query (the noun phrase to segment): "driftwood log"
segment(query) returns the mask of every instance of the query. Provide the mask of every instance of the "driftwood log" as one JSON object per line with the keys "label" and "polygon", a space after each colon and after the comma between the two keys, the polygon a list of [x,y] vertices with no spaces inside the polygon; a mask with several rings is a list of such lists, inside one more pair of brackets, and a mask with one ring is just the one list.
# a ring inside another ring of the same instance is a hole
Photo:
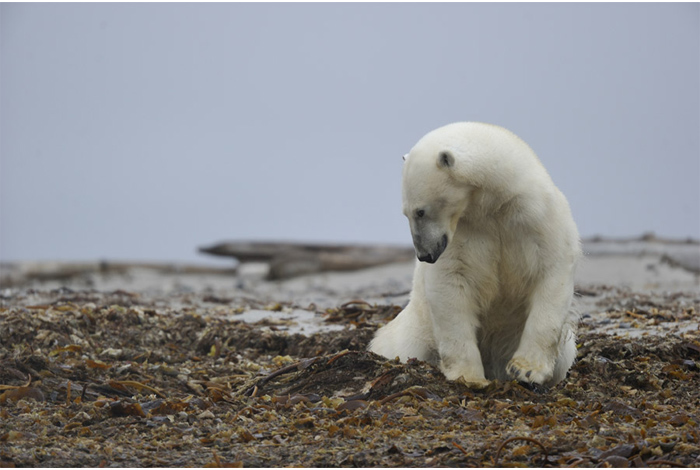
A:
{"label": "driftwood log", "polygon": [[253,262],[264,262],[269,264],[268,280],[286,279],[301,275],[329,271],[349,271],[398,262],[410,261],[415,255],[413,248],[393,245],[354,245],[318,244],[287,242],[261,242],[234,241],[216,244],[212,246],[200,248],[200,252],[209,254],[236,258],[240,263]]}
{"label": "driftwood log", "polygon": [[46,282],[51,281],[63,282],[68,286],[76,279],[82,278],[90,284],[96,275],[126,275],[134,269],[143,269],[155,272],[160,275],[230,275],[236,272],[235,268],[227,268],[191,265],[178,263],[118,262],[104,260],[92,262],[54,262],[48,261],[26,262],[0,262],[0,289],[23,286],[32,281]]}

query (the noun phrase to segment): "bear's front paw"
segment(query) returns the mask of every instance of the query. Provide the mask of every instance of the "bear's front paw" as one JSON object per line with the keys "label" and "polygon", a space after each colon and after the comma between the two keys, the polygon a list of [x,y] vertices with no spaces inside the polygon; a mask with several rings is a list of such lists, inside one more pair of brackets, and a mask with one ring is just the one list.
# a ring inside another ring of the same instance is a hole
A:
{"label": "bear's front paw", "polygon": [[483,366],[479,363],[462,363],[458,364],[442,358],[440,369],[448,380],[460,382],[471,388],[479,389],[487,387],[490,382],[484,377]]}
{"label": "bear's front paw", "polygon": [[522,357],[515,357],[506,365],[506,371],[511,378],[524,382],[538,384],[542,385],[552,379],[553,373],[553,367],[550,367],[545,364],[535,362]]}

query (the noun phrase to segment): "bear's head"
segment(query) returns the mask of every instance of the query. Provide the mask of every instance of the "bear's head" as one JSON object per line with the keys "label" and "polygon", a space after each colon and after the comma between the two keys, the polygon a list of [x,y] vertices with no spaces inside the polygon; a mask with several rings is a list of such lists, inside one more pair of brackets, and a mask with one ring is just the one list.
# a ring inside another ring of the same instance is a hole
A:
{"label": "bear's head", "polygon": [[436,145],[432,142],[425,143],[423,138],[405,157],[402,188],[403,213],[408,218],[417,258],[421,261],[435,263],[447,247],[455,232],[460,218],[468,207],[470,190],[457,179],[454,172],[456,163],[454,150],[445,146]]}
{"label": "bear's head", "polygon": [[447,125],[429,132],[418,142],[404,158],[402,191],[403,195],[403,211],[409,220],[415,249],[419,260],[434,264],[445,250],[455,234],[461,218],[468,215],[472,223],[478,223],[479,218],[490,217],[501,212],[510,202],[546,181],[551,181],[546,171],[528,145],[511,132],[499,126],[475,122],[461,122]]}

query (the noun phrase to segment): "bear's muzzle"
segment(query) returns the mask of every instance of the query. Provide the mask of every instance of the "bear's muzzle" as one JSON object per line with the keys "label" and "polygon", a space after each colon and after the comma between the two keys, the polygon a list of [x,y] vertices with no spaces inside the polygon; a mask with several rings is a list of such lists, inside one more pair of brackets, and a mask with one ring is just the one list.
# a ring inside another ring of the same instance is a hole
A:
{"label": "bear's muzzle", "polygon": [[446,248],[448,243],[448,239],[447,234],[443,234],[438,243],[431,247],[433,249],[425,249],[422,243],[418,243],[414,237],[414,246],[416,251],[416,255],[419,261],[424,262],[431,264],[435,263]]}

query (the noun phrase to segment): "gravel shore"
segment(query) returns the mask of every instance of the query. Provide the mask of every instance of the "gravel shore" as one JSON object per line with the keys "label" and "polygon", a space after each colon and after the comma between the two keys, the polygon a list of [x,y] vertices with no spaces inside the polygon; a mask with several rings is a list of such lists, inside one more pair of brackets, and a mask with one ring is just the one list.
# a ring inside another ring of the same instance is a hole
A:
{"label": "gravel shore", "polygon": [[392,264],[353,272],[312,274],[281,281],[265,281],[266,265],[248,264],[236,269],[136,263],[3,264],[0,293],[0,466],[374,466],[617,466],[700,465],[700,397],[697,385],[700,375],[700,277],[691,264],[697,245],[675,246],[667,250],[633,247],[615,251],[599,244],[584,246],[589,254],[578,270],[576,307],[581,313],[578,358],[566,381],[551,389],[534,389],[515,382],[498,383],[478,392],[448,381],[430,364],[388,361],[364,351],[375,329],[396,315],[408,300],[414,262]]}

